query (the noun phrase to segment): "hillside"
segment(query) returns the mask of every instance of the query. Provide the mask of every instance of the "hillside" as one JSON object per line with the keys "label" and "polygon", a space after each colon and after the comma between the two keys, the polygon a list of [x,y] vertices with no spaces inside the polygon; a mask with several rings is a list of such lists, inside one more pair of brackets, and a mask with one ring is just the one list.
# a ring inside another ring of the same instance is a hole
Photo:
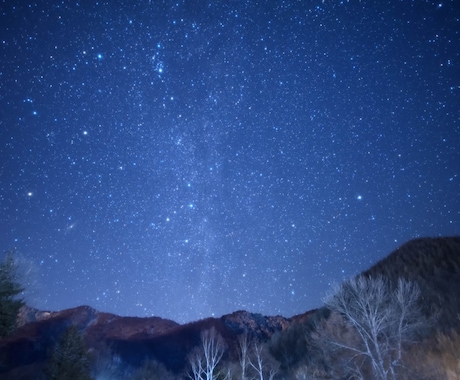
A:
{"label": "hillside", "polygon": [[[97,362],[105,363],[115,359],[128,368],[140,367],[146,358],[154,358],[165,366],[171,373],[182,374],[187,365],[187,355],[192,348],[200,344],[200,333],[213,327],[225,340],[227,348],[225,359],[234,362],[238,359],[237,337],[245,332],[254,341],[269,343],[271,355],[281,364],[281,370],[289,379],[296,370],[312,365],[312,359],[321,362],[321,354],[312,342],[316,327],[322,320],[327,320],[329,312],[323,308],[289,318],[278,316],[273,317],[239,311],[217,318],[210,318],[183,325],[157,317],[144,318],[124,317],[97,311],[86,305],[54,313],[24,308],[19,316],[21,327],[11,335],[0,341],[0,379],[23,379],[40,378],[51,348],[66,328],[71,325],[76,325],[83,335],[91,353]],[[445,238],[427,238],[411,240],[361,274],[367,276],[384,276],[394,281],[401,277],[418,282],[422,291],[422,299],[426,312],[436,311],[439,316],[436,328],[450,334],[453,330],[459,330],[460,298],[460,237]],[[441,357],[443,346],[456,347],[457,341],[451,341],[448,335],[443,335],[445,343],[434,356]]]}
{"label": "hillside", "polygon": [[374,265],[362,274],[366,276],[373,276],[382,275],[394,281],[401,278],[417,282],[422,291],[424,307],[429,311],[440,313],[437,322],[438,327],[444,331],[448,331],[453,328],[460,329],[459,317],[460,309],[460,237],[450,237],[448,238],[421,238],[410,241],[400,247],[385,258]]}
{"label": "hillside", "polygon": [[289,319],[282,317],[268,317],[243,311],[239,311],[217,318],[210,318],[182,325],[175,322],[157,317],[144,318],[126,317],[100,312],[86,305],[57,312],[46,312],[25,308],[20,315],[23,324],[17,331],[0,342],[0,379],[32,379],[33,374],[42,374],[50,349],[69,326],[74,324],[82,333],[91,352],[104,355],[118,356],[125,366],[140,367],[147,357],[153,357],[165,365],[168,370],[178,373],[184,369],[188,352],[200,343],[200,332],[214,327],[225,340],[229,348],[227,355],[233,359],[236,357],[237,335],[247,332],[252,338],[262,341],[268,341],[273,334],[286,328],[291,323]]}
{"label": "hillside", "polygon": [[[458,355],[460,351],[460,246],[460,237],[450,237],[446,238],[421,238],[407,242],[358,276],[387,277],[394,285],[399,278],[416,282],[421,290],[421,306],[427,316],[435,317],[430,331],[424,333],[423,341],[410,350],[406,360],[421,372],[425,372],[425,379],[458,379],[460,375],[460,361]],[[329,310],[322,307],[305,320],[294,320],[286,330],[275,335],[271,341],[271,351],[280,363],[285,372],[293,374],[312,376],[311,368],[316,368],[316,379],[323,379],[318,374],[324,366],[324,354],[316,343],[316,328],[323,321],[332,326],[333,322],[329,322]]]}

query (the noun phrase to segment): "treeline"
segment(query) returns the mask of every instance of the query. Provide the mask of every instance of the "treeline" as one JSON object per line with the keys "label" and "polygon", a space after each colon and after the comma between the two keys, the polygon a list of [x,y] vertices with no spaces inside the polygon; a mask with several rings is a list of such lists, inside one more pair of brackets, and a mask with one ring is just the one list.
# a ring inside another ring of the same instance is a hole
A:
{"label": "treeline", "polygon": [[15,260],[15,255],[14,251],[9,251],[4,254],[4,258],[0,264],[0,339],[3,338],[12,332],[17,327],[18,315],[21,308],[24,304],[24,302],[20,296],[24,289],[21,285],[18,275],[17,266]]}
{"label": "treeline", "polygon": [[195,345],[187,351],[186,362],[181,372],[170,371],[155,355],[146,355],[144,361],[137,366],[128,365],[111,346],[96,350],[86,350],[82,337],[75,327],[70,327],[56,344],[44,372],[44,379],[153,379],[225,380],[326,379],[363,379],[386,380],[423,378],[430,379],[441,379],[444,373],[436,367],[429,372],[420,370],[411,360],[411,349],[417,343],[421,343],[431,329],[433,321],[425,316],[420,306],[420,288],[413,282],[399,280],[395,288],[384,276],[375,278],[359,276],[335,287],[325,301],[325,307],[319,310],[302,323],[291,325],[287,331],[274,334],[270,340],[261,341],[246,333],[239,334],[233,339],[224,339],[221,333],[214,327],[202,331]]}
{"label": "treeline", "polygon": [[[287,326],[281,323],[278,332],[259,334],[249,328],[232,329],[220,320],[209,319],[175,328],[168,334],[160,335],[152,340],[103,342],[89,345],[82,326],[70,325],[53,343],[41,372],[33,374],[35,379],[100,380],[104,379],[223,380],[294,380],[361,379],[384,380],[414,379],[437,380],[460,378],[460,307],[458,293],[460,289],[460,238],[444,239],[422,239],[409,242],[362,274],[335,286],[324,300],[324,307],[293,319]],[[24,305],[21,295],[23,291],[13,252],[7,252],[0,264],[0,342],[16,330],[18,310]],[[0,357],[0,369],[7,364]]]}

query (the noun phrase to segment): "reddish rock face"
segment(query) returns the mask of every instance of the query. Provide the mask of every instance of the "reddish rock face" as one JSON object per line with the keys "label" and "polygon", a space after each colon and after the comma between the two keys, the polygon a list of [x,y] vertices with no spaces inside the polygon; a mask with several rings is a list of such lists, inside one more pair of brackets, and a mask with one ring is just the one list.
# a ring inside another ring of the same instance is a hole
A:
{"label": "reddish rock face", "polygon": [[5,379],[28,379],[42,372],[50,350],[63,332],[71,325],[76,325],[82,333],[90,351],[95,352],[110,348],[111,354],[117,355],[126,363],[133,366],[139,366],[146,357],[154,357],[165,364],[168,369],[177,372],[183,371],[188,351],[198,344],[201,331],[215,327],[228,343],[229,355],[235,355],[231,352],[235,347],[238,334],[247,333],[260,340],[268,340],[274,332],[285,329],[289,325],[291,320],[279,316],[268,317],[243,311],[238,311],[220,318],[211,318],[183,325],[170,320],[154,317],[145,318],[131,317],[123,317],[98,311],[88,306],[81,306],[76,308],[55,312],[41,311],[26,307],[20,312],[20,328],[13,334],[0,342],[0,361],[7,364],[0,370],[0,378]]}
{"label": "reddish rock face", "polygon": [[0,362],[7,364],[0,369],[0,378],[28,379],[31,373],[40,373],[47,359],[49,351],[62,333],[71,325],[76,325],[82,333],[90,349],[107,345],[116,340],[122,341],[132,339],[147,339],[164,334],[178,326],[175,322],[156,317],[146,318],[122,317],[111,314],[99,312],[87,306],[81,306],[76,308],[55,312],[47,312],[35,310],[27,307],[22,310],[20,316],[20,328],[11,335],[0,342]]}
{"label": "reddish rock face", "polygon": [[[285,318],[280,316],[268,317],[243,311],[239,311],[217,318],[210,318],[183,325],[157,317],[144,318],[126,317],[100,312],[87,306],[81,306],[76,308],[55,312],[41,311],[26,307],[20,312],[19,320],[21,327],[10,336],[0,341],[0,379],[5,380],[37,379],[42,372],[51,349],[62,333],[71,325],[76,325],[83,335],[90,351],[96,356],[103,352],[132,367],[139,367],[146,358],[154,358],[164,364],[168,370],[178,373],[184,370],[187,354],[194,347],[199,344],[201,332],[214,327],[224,339],[228,347],[226,355],[231,359],[237,358],[236,348],[238,335],[245,333],[260,341],[267,341],[277,332],[287,331],[291,325],[313,324],[314,318],[321,315],[314,310],[291,318]],[[460,238],[418,239],[407,243],[384,259],[377,263],[362,275],[382,275],[394,280],[401,277],[417,281],[421,287],[427,307],[437,308],[440,301],[443,306],[439,318],[439,328],[447,330],[458,327],[458,312],[460,305],[458,294],[460,287]]]}

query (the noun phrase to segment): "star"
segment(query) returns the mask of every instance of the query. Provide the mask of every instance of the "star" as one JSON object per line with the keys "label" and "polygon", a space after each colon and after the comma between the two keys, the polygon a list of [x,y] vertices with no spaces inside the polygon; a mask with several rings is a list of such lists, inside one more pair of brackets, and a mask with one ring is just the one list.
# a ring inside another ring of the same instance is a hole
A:
{"label": "star", "polygon": [[[413,2],[410,13],[402,2],[323,2],[309,6],[306,2],[269,2],[262,8],[255,2],[215,2],[209,7],[175,5],[153,11],[150,2],[127,3],[103,11],[88,4],[88,12],[82,12],[75,3],[51,1],[45,12],[39,7],[7,7],[0,17],[2,92],[0,107],[4,112],[0,137],[0,199],[2,204],[0,238],[6,250],[13,247],[40,267],[40,294],[29,301],[37,309],[60,310],[81,303],[115,314],[142,316],[153,314],[183,323],[244,308],[266,315],[281,314],[287,317],[320,307],[329,284],[360,272],[416,235],[456,235],[460,229],[459,169],[458,86],[456,74],[458,12],[452,2]],[[442,32],[432,10],[444,15]],[[418,34],[406,33],[410,25],[417,25]],[[356,20],[369,20],[356,30]],[[79,14],[71,23],[66,15]]]}

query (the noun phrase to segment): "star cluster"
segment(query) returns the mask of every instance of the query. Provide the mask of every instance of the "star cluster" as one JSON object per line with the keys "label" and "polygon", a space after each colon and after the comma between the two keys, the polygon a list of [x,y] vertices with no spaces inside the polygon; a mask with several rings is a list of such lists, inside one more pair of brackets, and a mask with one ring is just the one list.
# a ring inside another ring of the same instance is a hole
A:
{"label": "star cluster", "polygon": [[1,7],[0,110],[0,241],[4,250],[14,247],[38,268],[38,288],[29,302],[42,309],[61,309],[84,304],[123,315],[155,315],[183,322],[244,309],[269,315],[291,316],[319,306],[329,284],[362,271],[407,240],[421,236],[455,235],[460,233],[460,10],[454,1],[216,1],[80,1],[4,2]]}

